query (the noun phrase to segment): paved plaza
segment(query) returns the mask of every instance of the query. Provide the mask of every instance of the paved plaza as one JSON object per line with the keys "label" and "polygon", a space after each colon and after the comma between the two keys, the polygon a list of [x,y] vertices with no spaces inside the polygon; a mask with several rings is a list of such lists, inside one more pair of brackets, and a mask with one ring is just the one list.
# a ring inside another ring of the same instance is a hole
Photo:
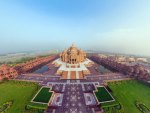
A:
{"label": "paved plaza", "polygon": [[65,91],[63,99],[63,103],[62,106],[55,110],[57,111],[54,113],[93,113],[92,108],[86,105],[84,95],[84,91],[83,93],[82,86],[79,84],[66,84]]}
{"label": "paved plaza", "polygon": [[[48,105],[48,109],[45,110],[45,113],[99,113],[97,112],[101,113],[101,111],[99,107],[98,106],[97,107],[98,103],[94,94],[92,92],[96,90],[96,86],[105,84],[105,81],[113,80],[117,80],[128,79],[131,77],[125,76],[123,74],[110,72],[108,73],[104,73],[102,74],[99,69],[99,65],[97,64],[92,65],[94,66],[88,67],[88,68],[90,72],[84,79],[61,79],[62,76],[57,74],[56,73],[59,68],[54,66],[54,63],[53,65],[52,62],[32,73],[28,73],[19,75],[17,78],[14,79],[19,80],[36,82],[43,86],[51,87],[51,91],[55,92],[54,93],[54,95],[52,99],[49,103]],[[71,75],[74,73],[70,73]],[[76,68],[71,68],[74,69]]]}
{"label": "paved plaza", "polygon": [[90,73],[87,67],[90,67],[93,63],[90,59],[86,58],[84,62],[82,62],[75,64],[71,64],[61,61],[61,58],[57,59],[52,63],[56,66],[60,66],[59,67],[57,71],[57,74],[61,74],[62,75],[61,79],[84,79],[84,75],[90,74]]}

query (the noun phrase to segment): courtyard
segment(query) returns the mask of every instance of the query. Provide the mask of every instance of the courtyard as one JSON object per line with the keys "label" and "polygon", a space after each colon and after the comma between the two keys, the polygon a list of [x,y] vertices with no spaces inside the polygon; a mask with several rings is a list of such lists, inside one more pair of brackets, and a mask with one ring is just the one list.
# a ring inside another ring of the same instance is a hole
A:
{"label": "courtyard", "polygon": [[92,113],[92,108],[88,106],[86,106],[86,105],[83,92],[82,90],[82,86],[78,84],[73,84],[69,85],[70,84],[66,85],[64,96],[62,103],[63,103],[62,106],[57,109],[56,108],[56,113],[85,113],[89,112],[87,113]]}

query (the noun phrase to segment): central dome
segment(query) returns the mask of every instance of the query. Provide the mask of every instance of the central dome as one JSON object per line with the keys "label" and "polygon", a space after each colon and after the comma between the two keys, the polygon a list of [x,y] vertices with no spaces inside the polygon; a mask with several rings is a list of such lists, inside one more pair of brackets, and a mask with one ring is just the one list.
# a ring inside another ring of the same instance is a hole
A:
{"label": "central dome", "polygon": [[68,53],[71,54],[77,54],[78,52],[78,50],[74,44],[72,44],[72,46],[68,49]]}

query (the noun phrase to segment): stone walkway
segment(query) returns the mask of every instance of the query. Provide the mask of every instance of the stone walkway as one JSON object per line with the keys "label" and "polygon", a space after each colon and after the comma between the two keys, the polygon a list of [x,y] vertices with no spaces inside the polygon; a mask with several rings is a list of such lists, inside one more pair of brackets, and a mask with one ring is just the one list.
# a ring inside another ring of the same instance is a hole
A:
{"label": "stone walkway", "polygon": [[66,86],[63,100],[62,104],[63,102],[62,106],[55,110],[55,113],[93,113],[92,108],[90,108],[90,107],[86,105],[84,95],[82,88],[82,86],[78,84],[66,84]]}

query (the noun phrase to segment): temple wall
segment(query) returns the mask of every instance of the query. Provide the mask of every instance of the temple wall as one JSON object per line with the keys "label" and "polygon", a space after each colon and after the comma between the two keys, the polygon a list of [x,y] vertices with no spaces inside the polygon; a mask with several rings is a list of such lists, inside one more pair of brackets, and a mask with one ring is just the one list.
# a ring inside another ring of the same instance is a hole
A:
{"label": "temple wall", "polygon": [[139,79],[143,79],[150,80],[150,74],[148,72],[143,66],[135,64],[136,65],[130,65],[125,63],[121,63],[111,59],[107,58],[101,58],[97,56],[92,56],[91,59],[96,62],[110,69],[123,73],[123,74],[132,76]]}
{"label": "temple wall", "polygon": [[9,66],[5,64],[0,66],[0,79],[5,79],[3,78],[12,79],[19,75],[19,74],[26,73],[29,71],[36,69],[40,66],[41,66],[57,58],[56,56],[51,56],[47,57],[37,58],[31,61],[29,61],[25,63],[20,64],[14,67]]}

